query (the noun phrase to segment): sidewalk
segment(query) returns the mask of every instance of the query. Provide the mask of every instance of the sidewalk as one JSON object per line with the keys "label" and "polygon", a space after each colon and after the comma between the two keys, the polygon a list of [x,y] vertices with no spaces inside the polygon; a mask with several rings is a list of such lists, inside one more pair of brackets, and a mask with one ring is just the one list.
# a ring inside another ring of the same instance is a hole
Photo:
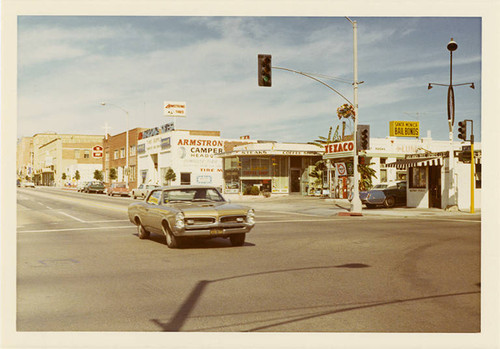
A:
{"label": "sidewalk", "polygon": [[[282,211],[305,214],[329,216],[336,215],[343,212],[349,212],[351,204],[347,199],[335,199],[294,195],[273,197],[266,198],[262,196],[254,196],[246,195],[237,197],[230,197],[231,202],[247,205],[259,210]],[[362,211],[362,216],[397,216],[401,217],[424,216],[461,217],[481,217],[481,210],[477,209],[471,214],[469,210],[447,211],[443,209],[431,208],[420,208],[400,207],[388,208],[380,207],[369,209],[363,206]]]}

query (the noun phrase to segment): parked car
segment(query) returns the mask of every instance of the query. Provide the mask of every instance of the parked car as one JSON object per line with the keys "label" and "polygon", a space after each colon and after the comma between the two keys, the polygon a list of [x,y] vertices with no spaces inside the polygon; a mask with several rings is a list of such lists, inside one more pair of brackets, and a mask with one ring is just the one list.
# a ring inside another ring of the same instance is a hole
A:
{"label": "parked car", "polygon": [[107,188],[106,192],[108,196],[120,195],[121,196],[126,195],[124,196],[129,196],[129,188],[125,182],[114,182],[116,183],[111,183],[111,185]]}
{"label": "parked car", "polygon": [[145,183],[141,184],[137,187],[138,188],[132,189],[131,195],[135,200],[138,196],[139,197],[143,199],[146,197],[150,190],[161,187],[159,185],[147,184],[143,184]]}
{"label": "parked car", "polygon": [[385,207],[393,207],[396,205],[406,205],[406,200],[407,196],[406,189],[406,181],[394,181],[396,182],[381,183],[374,186],[371,190],[364,192],[360,192],[360,198],[362,202],[369,208],[373,208],[377,206],[382,205]]}
{"label": "parked car", "polygon": [[83,189],[83,192],[88,193],[94,192],[97,193],[104,193],[105,191],[105,187],[103,182],[101,181],[92,181],[87,183]]}
{"label": "parked car", "polygon": [[252,208],[227,202],[215,187],[207,186],[196,186],[186,185],[184,186],[174,186],[162,187],[151,190],[144,201],[136,202],[129,205],[128,214],[130,222],[136,225],[139,238],[144,239],[149,237],[151,232],[165,235],[168,248],[178,248],[186,238],[214,238],[218,237],[229,238],[232,246],[242,246],[245,241],[246,233],[250,232],[255,223],[255,214]]}
{"label": "parked car", "polygon": [[83,182],[78,185],[77,187],[77,191],[79,192],[83,192],[84,189],[87,184],[92,183],[88,181],[87,182]]}
{"label": "parked car", "polygon": [[21,183],[21,187],[31,188],[35,188],[35,184],[31,181],[24,181],[22,182]]}

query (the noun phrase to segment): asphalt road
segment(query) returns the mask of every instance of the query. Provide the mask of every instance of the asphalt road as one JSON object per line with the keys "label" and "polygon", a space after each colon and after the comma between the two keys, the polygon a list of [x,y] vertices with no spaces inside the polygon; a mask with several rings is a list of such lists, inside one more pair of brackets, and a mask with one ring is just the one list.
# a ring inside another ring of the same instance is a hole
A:
{"label": "asphalt road", "polygon": [[304,207],[303,213],[286,210],[286,205],[256,204],[257,223],[243,247],[232,247],[227,239],[193,241],[182,249],[168,249],[163,236],[153,235],[147,240],[140,240],[133,225],[127,220],[126,209],[132,199],[37,188],[19,188],[17,195],[17,331],[185,331],[208,332],[409,332],[476,333],[480,331],[481,276],[480,271],[480,221],[435,217],[414,218],[391,216],[342,217],[314,212]]}

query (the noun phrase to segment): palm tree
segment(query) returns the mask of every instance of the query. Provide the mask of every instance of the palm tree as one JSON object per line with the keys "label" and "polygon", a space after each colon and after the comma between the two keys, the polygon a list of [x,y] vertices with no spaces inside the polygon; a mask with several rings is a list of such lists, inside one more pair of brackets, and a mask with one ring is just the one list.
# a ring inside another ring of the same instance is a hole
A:
{"label": "palm tree", "polygon": [[358,171],[360,175],[359,190],[364,191],[371,189],[372,185],[372,177],[377,178],[376,173],[376,171],[370,167],[370,166],[374,164],[375,163],[365,164],[364,161],[359,161],[358,164]]}

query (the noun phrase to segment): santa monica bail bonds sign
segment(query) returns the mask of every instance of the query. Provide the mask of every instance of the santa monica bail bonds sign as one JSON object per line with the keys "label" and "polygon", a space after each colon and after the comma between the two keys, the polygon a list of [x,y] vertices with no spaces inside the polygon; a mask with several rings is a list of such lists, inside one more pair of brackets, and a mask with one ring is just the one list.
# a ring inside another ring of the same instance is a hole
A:
{"label": "santa monica bail bonds sign", "polygon": [[390,136],[395,137],[414,137],[419,138],[419,121],[390,121]]}

